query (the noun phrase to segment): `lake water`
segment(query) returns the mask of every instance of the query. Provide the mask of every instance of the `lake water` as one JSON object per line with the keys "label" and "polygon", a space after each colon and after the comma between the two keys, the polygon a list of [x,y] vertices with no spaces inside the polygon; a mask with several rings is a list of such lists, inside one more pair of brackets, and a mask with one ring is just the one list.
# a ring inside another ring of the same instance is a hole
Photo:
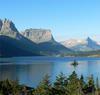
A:
{"label": "lake water", "polygon": [[[60,72],[63,72],[66,76],[70,75],[73,71],[76,71],[79,77],[82,73],[85,77],[92,75],[90,74],[93,74],[95,79],[97,76],[100,80],[100,58],[95,58],[91,57],[93,58],[85,57],[49,57],[39,56],[37,57],[19,57],[15,58],[17,57],[11,58],[3,58],[1,59],[0,57],[0,80],[8,79],[6,78],[13,80],[11,79],[16,79],[16,77],[18,77],[20,84],[24,84],[23,83],[27,85],[32,87],[36,87],[37,85],[45,75],[46,74],[48,73],[51,77],[51,81],[53,82],[54,81],[56,76],[59,75]],[[73,61],[75,58],[79,63],[80,64],[76,67],[72,67],[74,66],[70,65]]]}

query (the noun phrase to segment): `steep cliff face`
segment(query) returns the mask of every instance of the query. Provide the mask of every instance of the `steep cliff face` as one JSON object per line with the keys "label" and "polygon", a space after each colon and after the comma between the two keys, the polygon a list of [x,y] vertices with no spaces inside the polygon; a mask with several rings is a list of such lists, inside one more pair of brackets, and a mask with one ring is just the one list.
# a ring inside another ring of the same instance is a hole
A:
{"label": "steep cliff face", "polygon": [[0,35],[3,35],[15,38],[17,39],[22,37],[21,36],[15,26],[13,22],[9,20],[5,19],[4,20],[0,20]]}
{"label": "steep cliff face", "polygon": [[51,30],[41,29],[28,29],[20,33],[23,35],[34,42],[39,43],[51,41],[54,41],[54,39],[52,35]]}

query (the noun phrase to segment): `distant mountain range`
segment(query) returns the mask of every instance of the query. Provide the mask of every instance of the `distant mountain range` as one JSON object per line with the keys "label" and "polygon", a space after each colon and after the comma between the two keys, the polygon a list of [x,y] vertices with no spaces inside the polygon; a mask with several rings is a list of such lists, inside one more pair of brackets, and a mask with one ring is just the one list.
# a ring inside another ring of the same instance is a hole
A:
{"label": "distant mountain range", "polygon": [[61,42],[56,42],[51,32],[51,30],[47,29],[32,29],[32,28],[24,30],[24,31],[19,32],[12,21],[5,19],[4,20],[0,20],[0,57],[8,57],[25,56],[37,56],[41,55],[46,56],[64,55],[68,56],[78,55],[82,55],[82,54],[78,52],[84,52],[84,55],[93,54],[93,55],[98,53],[99,56],[100,54],[100,42],[97,42],[88,37],[87,39],[83,40],[74,40],[74,39]]}
{"label": "distant mountain range", "polygon": [[13,22],[9,20],[5,19],[4,20],[0,20],[0,57],[5,57],[22,56],[29,56],[46,55],[56,55],[64,53],[71,53],[72,51],[59,43],[55,41],[52,35],[50,30],[40,29],[28,29],[22,32],[19,32],[16,28]]}
{"label": "distant mountain range", "polygon": [[100,50],[100,43],[93,40],[89,37],[87,39],[81,40],[75,40],[73,39],[65,41],[59,42],[66,47],[72,49],[70,50],[79,51],[93,51]]}

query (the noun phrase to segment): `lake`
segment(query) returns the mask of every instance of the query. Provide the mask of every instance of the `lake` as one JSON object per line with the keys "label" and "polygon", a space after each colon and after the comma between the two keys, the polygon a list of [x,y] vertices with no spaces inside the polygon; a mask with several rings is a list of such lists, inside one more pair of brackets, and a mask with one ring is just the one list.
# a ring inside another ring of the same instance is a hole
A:
{"label": "lake", "polygon": [[[24,84],[23,83],[27,85],[32,87],[36,87],[37,85],[45,75],[46,74],[48,73],[51,77],[51,81],[53,82],[54,81],[56,76],[59,75],[60,72],[63,72],[66,76],[70,75],[73,71],[76,71],[79,77],[82,73],[85,77],[91,76],[89,75],[93,74],[95,79],[97,76],[100,80],[100,58],[86,57],[53,57],[37,56],[39,57],[33,56],[35,57],[21,57],[5,58],[0,58],[0,80],[8,79],[6,78],[13,80],[17,78],[15,77],[18,77],[20,84]],[[76,67],[74,67],[70,64],[72,63],[74,59],[78,61],[79,65]]]}

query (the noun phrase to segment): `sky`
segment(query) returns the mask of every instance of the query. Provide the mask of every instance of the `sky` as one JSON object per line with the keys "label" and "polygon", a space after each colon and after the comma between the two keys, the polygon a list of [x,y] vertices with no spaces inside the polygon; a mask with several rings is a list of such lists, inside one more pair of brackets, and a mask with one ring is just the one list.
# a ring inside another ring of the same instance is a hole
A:
{"label": "sky", "polygon": [[6,18],[12,20],[19,31],[22,31],[26,29],[32,28],[36,28],[50,29],[56,41],[62,41],[70,39],[85,39],[89,36],[90,37],[94,40],[100,41],[100,0],[0,0],[0,19],[2,19]]}

